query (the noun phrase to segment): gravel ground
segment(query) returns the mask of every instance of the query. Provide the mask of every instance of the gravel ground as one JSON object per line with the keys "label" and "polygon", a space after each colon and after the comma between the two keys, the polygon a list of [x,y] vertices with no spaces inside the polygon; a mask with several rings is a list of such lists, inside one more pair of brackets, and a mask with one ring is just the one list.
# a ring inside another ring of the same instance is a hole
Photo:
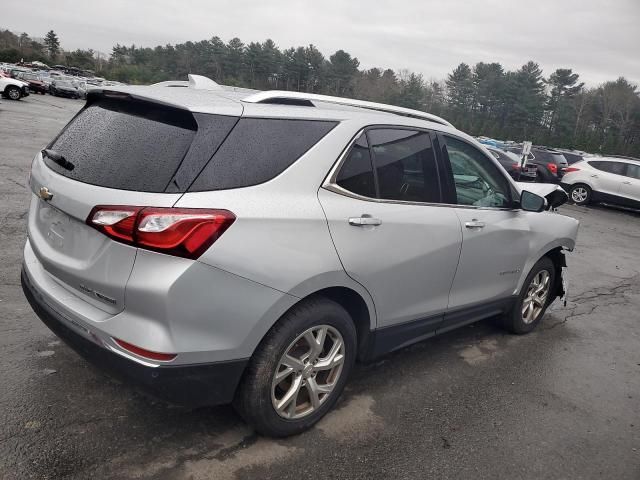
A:
{"label": "gravel ground", "polygon": [[640,214],[600,207],[563,206],[561,213],[581,220],[577,249],[569,256],[571,301],[566,308],[555,303],[538,330],[527,336],[511,336],[485,321],[399,351],[374,364],[358,367],[337,409],[306,434],[278,441],[257,437],[227,406],[189,411],[154,402],[96,370],[58,340],[36,317],[21,294],[19,275],[28,201],[26,185],[30,161],[83,104],[79,101],[33,95],[18,102],[0,100],[0,340],[0,478],[8,480],[43,479],[114,479],[345,478],[536,479],[581,478],[640,479]]}

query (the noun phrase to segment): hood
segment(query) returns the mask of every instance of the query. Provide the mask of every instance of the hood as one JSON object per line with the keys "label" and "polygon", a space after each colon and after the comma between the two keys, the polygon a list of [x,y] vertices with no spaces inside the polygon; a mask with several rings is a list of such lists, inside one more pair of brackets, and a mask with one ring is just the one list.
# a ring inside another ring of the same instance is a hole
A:
{"label": "hood", "polygon": [[568,195],[558,184],[540,183],[516,182],[520,192],[525,191],[525,190],[545,198],[547,201],[548,208],[556,208],[568,201]]}
{"label": "hood", "polygon": [[17,86],[21,88],[29,85],[28,84],[28,83],[17,79],[11,78],[0,78],[0,83],[5,84],[3,85],[8,85],[8,84]]}

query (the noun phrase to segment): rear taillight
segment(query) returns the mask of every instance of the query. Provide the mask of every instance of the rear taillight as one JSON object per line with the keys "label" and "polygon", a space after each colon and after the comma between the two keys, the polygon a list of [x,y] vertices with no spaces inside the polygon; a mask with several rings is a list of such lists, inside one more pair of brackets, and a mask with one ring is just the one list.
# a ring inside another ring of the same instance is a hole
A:
{"label": "rear taillight", "polygon": [[566,167],[568,168],[564,168],[563,171],[565,174],[568,173],[573,172],[580,171],[580,169],[575,167]]}
{"label": "rear taillight", "polygon": [[115,240],[138,247],[186,258],[196,259],[214,243],[235,220],[235,215],[226,210],[118,206],[95,206],[87,218],[87,224]]}
{"label": "rear taillight", "polygon": [[554,163],[548,163],[547,166],[548,170],[555,175],[558,171],[558,168],[556,164]]}

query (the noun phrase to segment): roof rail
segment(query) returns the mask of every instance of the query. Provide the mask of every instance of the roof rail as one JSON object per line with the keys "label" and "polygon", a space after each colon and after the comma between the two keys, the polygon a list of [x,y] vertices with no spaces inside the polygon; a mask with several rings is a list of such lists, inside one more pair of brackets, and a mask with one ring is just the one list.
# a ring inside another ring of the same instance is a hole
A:
{"label": "roof rail", "polygon": [[347,98],[338,97],[300,92],[282,91],[273,90],[261,92],[251,95],[243,99],[244,102],[255,103],[278,103],[277,100],[282,100],[282,103],[289,102],[290,105],[292,100],[305,101],[314,101],[330,103],[385,112],[429,121],[452,127],[451,123],[438,116],[429,113],[411,109],[384,104]]}
{"label": "roof rail", "polygon": [[150,85],[150,86],[159,87],[187,87],[189,86],[187,81],[182,81],[171,80],[167,81],[164,81],[155,83]]}

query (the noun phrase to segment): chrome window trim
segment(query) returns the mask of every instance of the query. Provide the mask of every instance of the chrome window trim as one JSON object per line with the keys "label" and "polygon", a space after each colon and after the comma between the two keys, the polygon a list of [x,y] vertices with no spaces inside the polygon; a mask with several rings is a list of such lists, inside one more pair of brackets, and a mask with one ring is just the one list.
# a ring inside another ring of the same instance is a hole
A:
{"label": "chrome window trim", "polygon": [[[374,125],[360,128],[340,155],[329,172],[321,187],[326,190],[340,195],[359,200],[378,203],[425,206],[481,210],[502,211],[521,211],[521,209],[515,208],[502,208],[454,204],[421,202],[373,198],[360,195],[350,191],[340,186],[336,182],[337,176],[340,169],[346,160],[348,155],[353,145],[362,134],[369,128],[393,128],[393,125]],[[407,129],[422,130],[417,128],[401,126],[401,128]]]}

